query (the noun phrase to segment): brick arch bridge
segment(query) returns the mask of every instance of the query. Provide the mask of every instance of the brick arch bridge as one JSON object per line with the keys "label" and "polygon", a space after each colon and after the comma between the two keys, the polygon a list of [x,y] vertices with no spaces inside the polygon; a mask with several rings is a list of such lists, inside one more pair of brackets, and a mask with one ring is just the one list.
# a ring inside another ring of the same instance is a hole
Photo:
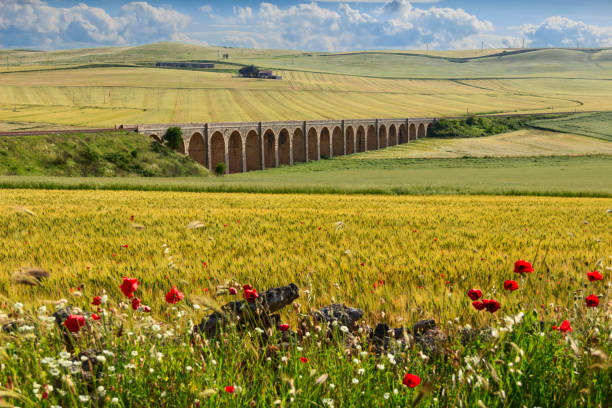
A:
{"label": "brick arch bridge", "polygon": [[162,124],[141,125],[137,127],[138,132],[159,141],[169,127],[177,126],[182,129],[183,138],[178,150],[212,171],[219,162],[226,163],[227,174],[259,170],[332,157],[378,149],[409,142],[426,136],[436,118],[413,118],[411,119],[363,119],[339,120],[264,122],[207,123]]}

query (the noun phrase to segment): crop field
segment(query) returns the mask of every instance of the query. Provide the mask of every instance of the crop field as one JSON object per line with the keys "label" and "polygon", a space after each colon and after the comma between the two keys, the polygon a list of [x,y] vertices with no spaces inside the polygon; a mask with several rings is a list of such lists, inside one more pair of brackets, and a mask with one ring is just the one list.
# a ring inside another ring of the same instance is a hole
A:
{"label": "crop field", "polygon": [[[38,128],[42,124],[89,127],[111,127],[118,124],[182,122],[259,121],[338,118],[452,116],[468,113],[512,113],[611,110],[612,77],[611,50],[588,52],[574,50],[538,50],[506,55],[496,52],[456,53],[440,52],[430,55],[405,52],[384,52],[329,54],[308,54],[299,52],[239,49],[233,50],[174,44],[154,44],[140,47],[106,48],[47,52],[3,51],[0,56],[14,62],[0,72],[0,119],[3,128],[22,128],[25,121]],[[195,59],[215,62],[219,69],[197,71],[153,68],[154,62],[169,58],[177,60]],[[237,68],[250,63],[273,70],[284,77],[281,81],[237,78]],[[216,60],[221,52],[233,53],[229,60]]]}
{"label": "crop field", "polygon": [[[2,397],[13,398],[20,407],[34,407],[44,403],[66,406],[134,405],[179,406],[283,406],[312,404],[316,406],[354,406],[370,400],[370,406],[408,405],[416,398],[430,406],[449,406],[461,401],[468,406],[512,406],[517,405],[600,406],[610,399],[610,274],[612,269],[611,200],[603,199],[499,197],[409,197],[225,194],[77,191],[3,190],[0,200],[0,290],[4,301],[1,384],[11,384]],[[280,320],[290,329],[228,327],[221,341],[192,339],[189,330],[216,306],[241,296],[228,294],[228,288],[250,284],[261,294],[265,289],[294,282],[301,290],[296,304],[281,311]],[[417,320],[435,319],[444,334],[433,338],[431,347],[414,341],[392,343],[381,353],[363,328],[378,323],[410,328]],[[300,324],[309,311],[337,301],[364,310],[363,321],[346,333],[338,327],[328,335],[325,323],[306,329]],[[72,313],[87,316],[84,327],[68,325],[64,337],[50,314],[70,304]],[[476,310],[465,293],[473,287],[482,290],[484,298],[497,300],[502,308],[494,313]],[[23,267],[43,267],[50,277],[32,286],[17,283],[27,271]],[[138,279],[136,311],[119,288],[123,277]],[[533,264],[534,273],[515,274],[513,263],[521,258]],[[486,336],[466,343],[460,336],[472,327],[484,329]],[[595,269],[603,273],[603,281],[588,282],[586,273]],[[586,307],[585,298],[593,293],[599,300],[598,307]],[[574,333],[554,331],[566,319]],[[519,290],[504,290],[505,280],[515,280]],[[175,285],[182,295],[164,295]],[[564,387],[549,387],[551,381],[564,383]]]}
{"label": "crop field", "polygon": [[560,118],[549,121],[534,121],[532,124],[541,128],[549,129],[560,132],[566,132],[570,131],[582,135],[604,140],[608,142],[612,141],[612,113],[606,112],[605,113],[589,114],[580,114],[564,119]]}

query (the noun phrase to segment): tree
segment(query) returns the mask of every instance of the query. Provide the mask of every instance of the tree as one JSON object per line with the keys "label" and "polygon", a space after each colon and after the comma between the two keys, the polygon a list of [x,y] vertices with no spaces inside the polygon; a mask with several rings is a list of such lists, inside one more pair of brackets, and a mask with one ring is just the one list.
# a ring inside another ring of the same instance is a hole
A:
{"label": "tree", "polygon": [[180,127],[171,127],[167,129],[167,130],[162,139],[167,146],[173,149],[178,149],[181,143],[182,139],[182,131]]}
{"label": "tree", "polygon": [[259,69],[253,65],[242,67],[239,71],[240,76],[250,78],[258,78],[259,76]]}
{"label": "tree", "polygon": [[216,176],[223,176],[226,172],[226,166],[224,162],[221,162],[217,164],[214,170]]}

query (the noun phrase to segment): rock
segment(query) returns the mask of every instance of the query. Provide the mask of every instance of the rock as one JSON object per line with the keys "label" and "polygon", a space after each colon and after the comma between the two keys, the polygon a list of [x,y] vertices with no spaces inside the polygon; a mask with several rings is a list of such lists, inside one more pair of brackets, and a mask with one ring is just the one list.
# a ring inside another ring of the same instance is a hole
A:
{"label": "rock", "polygon": [[436,354],[440,352],[441,346],[447,339],[447,337],[439,328],[436,324],[435,320],[431,319],[423,320],[418,322],[413,325],[413,329],[414,341],[425,351],[431,354]]}
{"label": "rock", "polygon": [[492,340],[491,329],[492,328],[486,327],[484,328],[463,328],[459,329],[458,333],[460,336],[460,340],[461,344],[465,346],[469,343],[477,340],[485,342]]}
{"label": "rock", "polygon": [[274,326],[279,317],[271,315],[286,306],[290,304],[299,297],[299,288],[293,283],[289,285],[270,289],[262,293],[257,300],[251,303],[244,300],[231,302],[221,307],[221,312],[214,312],[202,320],[201,323],[194,327],[194,333],[202,333],[208,336],[215,336],[217,328],[228,322],[228,316],[239,316],[241,325],[243,325],[248,322],[266,327]]}
{"label": "rock", "polygon": [[319,321],[325,322],[331,325],[335,322],[339,325],[346,326],[350,331],[356,330],[357,326],[356,323],[362,318],[364,313],[361,309],[352,308],[342,304],[333,304],[313,312],[313,317]]}
{"label": "rock", "polygon": [[436,328],[436,324],[435,320],[431,319],[426,319],[428,320],[423,320],[419,321],[413,325],[413,333],[416,335],[422,334],[428,331],[429,330]]}

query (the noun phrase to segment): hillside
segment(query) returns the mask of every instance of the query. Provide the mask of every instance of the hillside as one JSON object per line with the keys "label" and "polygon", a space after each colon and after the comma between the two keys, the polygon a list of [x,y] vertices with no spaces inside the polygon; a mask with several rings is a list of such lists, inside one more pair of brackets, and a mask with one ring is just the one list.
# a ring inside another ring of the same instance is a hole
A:
{"label": "hillside", "polygon": [[564,118],[560,118],[548,120],[537,120],[530,123],[532,125],[544,129],[548,129],[560,132],[571,132],[582,135],[607,141],[612,142],[612,112],[601,113],[579,114]]}
{"label": "hillside", "polygon": [[0,137],[0,175],[87,176],[143,176],[152,177],[205,176],[207,171],[190,159],[156,143],[151,142],[140,134],[115,132],[117,133],[82,134],[6,137]]}

